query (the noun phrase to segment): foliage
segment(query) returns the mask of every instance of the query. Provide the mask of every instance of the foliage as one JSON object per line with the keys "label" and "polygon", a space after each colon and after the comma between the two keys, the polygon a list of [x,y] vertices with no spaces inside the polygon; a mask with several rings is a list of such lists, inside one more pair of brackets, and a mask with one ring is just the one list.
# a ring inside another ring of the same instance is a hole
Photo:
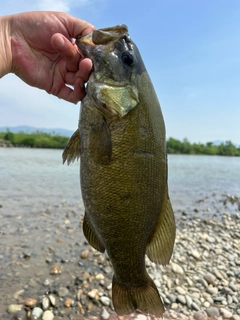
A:
{"label": "foliage", "polygon": [[14,146],[24,147],[39,148],[52,148],[63,149],[66,145],[69,139],[70,138],[59,135],[55,134],[50,134],[38,131],[35,132],[30,134],[25,132],[13,133],[9,131],[2,133],[0,133],[0,138],[9,142]]}
{"label": "foliage", "polygon": [[214,145],[213,142],[207,142],[206,144],[198,143],[190,143],[186,138],[182,141],[175,139],[170,137],[167,141],[167,152],[170,154],[186,154],[207,155],[214,155],[235,156],[240,156],[240,147],[237,147],[230,141],[223,142],[219,145]]}
{"label": "foliage", "polygon": [[[207,142],[206,144],[200,143],[190,143],[186,138],[181,141],[170,137],[167,141],[167,150],[168,154],[185,154],[208,155],[238,156],[240,156],[240,147],[236,147],[231,141],[224,142],[219,145],[214,145],[213,142]],[[54,148],[63,149],[66,145],[69,139],[70,138],[55,134],[50,134],[39,131],[30,134],[25,132],[13,133],[8,130],[7,132],[0,132],[0,139],[10,142],[14,146],[24,147],[39,148]]]}

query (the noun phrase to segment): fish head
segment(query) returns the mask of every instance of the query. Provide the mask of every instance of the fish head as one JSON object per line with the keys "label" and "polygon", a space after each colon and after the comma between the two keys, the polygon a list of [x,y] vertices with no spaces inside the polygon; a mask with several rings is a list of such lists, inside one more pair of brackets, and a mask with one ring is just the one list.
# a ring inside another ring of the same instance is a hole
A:
{"label": "fish head", "polygon": [[109,118],[122,118],[139,103],[139,91],[137,85],[137,78],[145,68],[139,52],[136,46],[129,36],[127,26],[122,24],[112,27],[96,30],[86,35],[78,37],[76,42],[78,47],[85,57],[91,58],[93,65],[93,71],[89,79],[87,90],[87,96],[104,115]]}

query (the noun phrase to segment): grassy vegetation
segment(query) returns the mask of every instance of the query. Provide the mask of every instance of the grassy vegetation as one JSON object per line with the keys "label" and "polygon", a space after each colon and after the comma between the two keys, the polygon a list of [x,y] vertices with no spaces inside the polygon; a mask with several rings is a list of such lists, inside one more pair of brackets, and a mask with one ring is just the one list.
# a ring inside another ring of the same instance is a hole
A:
{"label": "grassy vegetation", "polygon": [[[240,156],[240,147],[236,147],[231,141],[227,141],[218,145],[214,145],[211,141],[205,144],[199,143],[190,143],[186,138],[182,141],[172,138],[167,139],[167,150],[168,154],[185,154],[208,155],[238,156]],[[37,148],[54,148],[63,149],[66,145],[69,139],[70,138],[59,135],[54,134],[50,134],[38,131],[30,134],[25,132],[13,133],[9,131],[0,133],[0,139],[12,144],[14,146],[26,147]]]}
{"label": "grassy vegetation", "polygon": [[62,135],[50,134],[38,131],[35,132],[30,134],[25,132],[13,133],[9,131],[2,133],[0,133],[0,139],[4,140],[11,143],[14,146],[24,147],[39,148],[48,148],[63,149],[66,145],[69,139],[68,137],[60,136]]}
{"label": "grassy vegetation", "polygon": [[206,144],[198,143],[191,143],[186,139],[182,140],[184,141],[177,140],[173,138],[169,138],[167,142],[167,152],[170,154],[185,154],[206,155],[213,155],[234,156],[240,156],[240,147],[236,147],[231,141],[227,141],[222,143],[219,145],[215,145],[211,142],[207,142]]}

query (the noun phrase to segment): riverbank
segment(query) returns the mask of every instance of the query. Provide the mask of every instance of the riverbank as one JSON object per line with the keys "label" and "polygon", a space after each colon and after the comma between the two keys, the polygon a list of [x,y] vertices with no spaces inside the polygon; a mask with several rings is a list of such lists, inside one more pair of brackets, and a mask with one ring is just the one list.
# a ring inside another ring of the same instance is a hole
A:
{"label": "riverbank", "polygon": [[[23,309],[20,320],[26,320],[26,312],[45,312],[45,319],[67,319],[118,319],[112,308],[111,297],[111,287],[112,269],[107,257],[92,249],[87,243],[82,234],[81,225],[84,209],[81,203],[75,206],[69,206],[65,201],[56,206],[39,210],[30,209],[19,216],[4,215],[4,206],[0,210],[1,221],[0,276],[1,286],[0,309],[1,319],[20,319],[8,312],[16,312],[16,308]],[[216,197],[209,196],[209,213],[201,212],[201,205],[176,213],[177,227],[177,236],[173,255],[170,264],[165,267],[156,266],[147,259],[146,263],[148,272],[155,281],[166,307],[164,318],[169,319],[189,319],[202,320],[210,318],[240,320],[240,217],[239,213],[231,214],[222,210],[222,203],[217,203]],[[211,206],[215,207],[220,206],[222,211],[217,215],[211,217]],[[227,203],[233,201],[238,203],[238,199],[230,196],[224,198]],[[148,318],[143,315],[133,315],[130,318],[144,320]]]}
{"label": "riverbank", "polygon": [[[15,133],[9,132],[0,132],[0,147],[18,147],[41,148],[45,148],[64,149],[69,139],[69,138],[64,136],[37,131],[36,132],[28,133],[23,132]],[[209,155],[232,156],[240,156],[240,146],[236,146],[230,141],[222,142],[216,145],[212,142],[207,142],[206,144],[200,143],[190,143],[186,138],[182,141],[175,139],[170,137],[166,142],[167,150],[167,154],[177,154],[200,155]]]}

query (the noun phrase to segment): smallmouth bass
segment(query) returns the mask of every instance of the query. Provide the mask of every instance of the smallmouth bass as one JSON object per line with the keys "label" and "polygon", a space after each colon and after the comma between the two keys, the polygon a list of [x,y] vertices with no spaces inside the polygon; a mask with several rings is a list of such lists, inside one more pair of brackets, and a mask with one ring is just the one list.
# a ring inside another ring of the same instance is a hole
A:
{"label": "smallmouth bass", "polygon": [[78,38],[77,44],[82,53],[93,61],[93,70],[89,79],[86,95],[81,104],[79,127],[70,140],[63,153],[63,161],[72,162],[77,158],[81,157],[80,168],[80,176],[82,195],[85,208],[85,214],[83,224],[83,232],[88,241],[94,248],[102,253],[106,250],[114,270],[112,289],[112,296],[114,308],[118,315],[127,315],[137,311],[156,316],[161,316],[165,310],[157,289],[153,281],[147,273],[145,265],[145,254],[154,262],[166,265],[171,258],[175,237],[175,220],[168,194],[167,175],[167,162],[164,121],[158,99],[137,47],[130,38],[127,27],[123,24],[113,27],[96,30],[89,34]]}

